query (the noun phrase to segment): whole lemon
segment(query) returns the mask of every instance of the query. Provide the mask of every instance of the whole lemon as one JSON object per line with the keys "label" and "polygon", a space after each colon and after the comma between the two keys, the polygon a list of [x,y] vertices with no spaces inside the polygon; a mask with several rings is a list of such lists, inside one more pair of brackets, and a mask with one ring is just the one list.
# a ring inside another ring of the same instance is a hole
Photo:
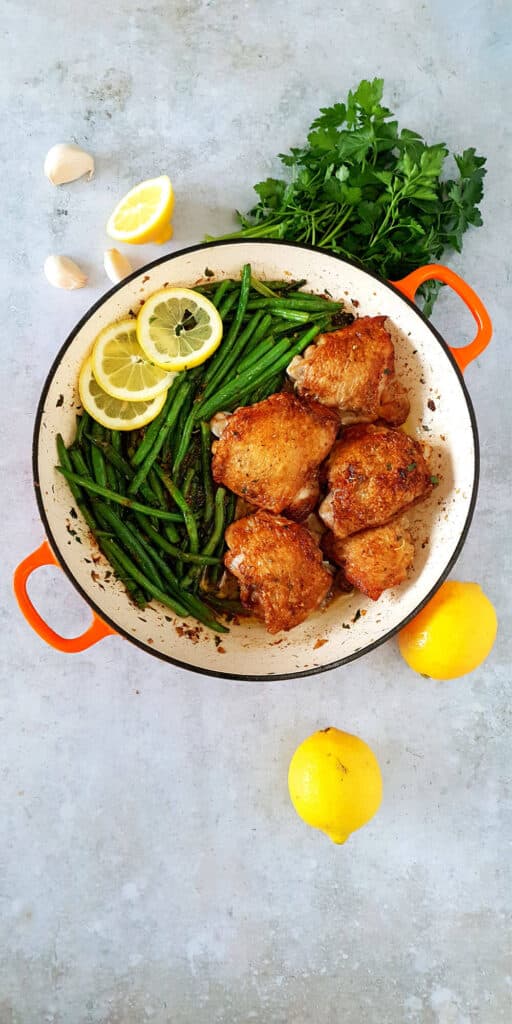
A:
{"label": "whole lemon", "polygon": [[453,679],[471,672],[487,658],[493,646],[497,631],[497,617],[494,607],[477,583],[468,582],[446,581],[421,612],[400,631],[398,640],[400,651],[408,665],[417,672],[439,680]]}
{"label": "whole lemon", "polygon": [[344,843],[350,834],[370,820],[376,812],[382,800],[382,780],[379,765],[375,756],[366,743],[358,737],[330,726],[311,735],[297,748],[290,762],[288,778],[289,793],[294,807],[298,814],[307,824],[326,833],[332,841],[338,844]]}

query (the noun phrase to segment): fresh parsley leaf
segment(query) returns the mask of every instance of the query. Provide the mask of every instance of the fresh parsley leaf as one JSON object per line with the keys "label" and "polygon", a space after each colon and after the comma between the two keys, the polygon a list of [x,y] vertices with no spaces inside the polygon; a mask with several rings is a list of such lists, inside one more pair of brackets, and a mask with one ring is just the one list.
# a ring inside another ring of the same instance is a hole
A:
{"label": "fresh parsley leaf", "polygon": [[[464,232],[483,223],[479,208],[482,199],[486,160],[470,147],[454,157],[456,175],[450,179],[443,174],[449,152],[443,141],[428,145],[417,131],[400,127],[390,110],[382,104],[384,81],[377,78],[361,81],[345,100],[323,108],[311,124],[306,143],[279,156],[288,176],[284,179],[268,178],[254,186],[258,202],[248,214],[237,214],[242,228],[236,235],[243,237],[267,234],[271,237],[313,243],[356,261],[385,278],[396,280],[423,264],[441,259],[446,251],[462,249]],[[441,283],[428,282],[418,291],[425,315],[430,316]]]}

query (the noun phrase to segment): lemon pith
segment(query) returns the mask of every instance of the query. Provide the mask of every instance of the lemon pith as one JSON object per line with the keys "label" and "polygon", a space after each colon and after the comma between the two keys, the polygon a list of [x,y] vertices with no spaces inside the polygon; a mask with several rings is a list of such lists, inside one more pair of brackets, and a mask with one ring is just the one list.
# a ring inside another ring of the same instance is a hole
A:
{"label": "lemon pith", "polygon": [[497,631],[497,619],[495,609],[478,584],[472,582],[446,581],[424,608],[399,634],[398,640],[400,652],[409,666],[418,673],[440,680],[454,679],[474,671],[488,656],[494,644]]}
{"label": "lemon pith", "polygon": [[331,727],[311,735],[297,748],[290,762],[288,781],[290,796],[297,813],[307,824],[326,833],[333,842],[340,844],[346,841],[350,834],[370,820],[376,812],[382,800],[382,779],[377,759],[366,743],[358,737]]}
{"label": "lemon pith", "polygon": [[99,333],[94,343],[92,354],[92,366],[95,379],[108,395],[126,401],[149,401],[168,388],[174,378],[175,374],[163,370],[147,360],[137,340],[136,323],[134,319],[128,318],[109,325]]}
{"label": "lemon pith", "polygon": [[134,430],[146,425],[156,417],[164,405],[167,392],[163,392],[148,402],[136,402],[122,401],[107,394],[96,381],[92,369],[92,358],[85,360],[80,372],[79,381],[79,392],[82,405],[95,421],[112,430]]}
{"label": "lemon pith", "polygon": [[205,296],[186,288],[172,287],[160,289],[150,296],[142,306],[137,318],[137,338],[146,357],[162,369],[177,371],[194,367],[205,361],[216,350],[222,338],[223,324],[217,309]]}

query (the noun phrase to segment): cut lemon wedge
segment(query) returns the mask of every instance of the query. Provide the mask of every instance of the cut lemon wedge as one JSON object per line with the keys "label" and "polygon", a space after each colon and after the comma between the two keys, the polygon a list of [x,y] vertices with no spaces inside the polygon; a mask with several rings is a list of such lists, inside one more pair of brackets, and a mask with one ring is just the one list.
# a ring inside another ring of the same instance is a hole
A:
{"label": "cut lemon wedge", "polygon": [[153,420],[161,410],[166,400],[166,391],[147,402],[140,402],[122,401],[107,394],[100,386],[95,379],[92,368],[92,359],[88,357],[83,364],[79,378],[79,392],[83,407],[95,421],[112,430],[125,431],[141,428]]}
{"label": "cut lemon wedge", "polygon": [[147,360],[137,340],[136,323],[134,319],[126,318],[103,329],[96,338],[92,353],[92,368],[95,379],[102,389],[109,395],[120,400],[135,402],[148,402],[168,389],[176,374],[163,370]]}
{"label": "cut lemon wedge", "polygon": [[147,359],[164,369],[172,371],[186,370],[202,363],[216,350],[222,338],[222,320],[215,306],[203,295],[190,289],[177,287],[170,287],[159,290],[149,297],[141,308],[137,318],[137,337]]}
{"label": "cut lemon wedge", "polygon": [[130,190],[120,201],[109,218],[106,229],[109,236],[118,241],[134,244],[153,242],[161,244],[172,237],[172,228],[170,221],[174,207],[174,195],[171,181],[167,175],[142,182]]}

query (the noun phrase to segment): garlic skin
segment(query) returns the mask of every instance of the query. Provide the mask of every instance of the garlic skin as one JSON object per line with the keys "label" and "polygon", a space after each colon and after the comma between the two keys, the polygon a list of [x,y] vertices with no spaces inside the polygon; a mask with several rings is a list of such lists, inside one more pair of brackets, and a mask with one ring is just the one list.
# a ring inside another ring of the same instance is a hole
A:
{"label": "garlic skin", "polygon": [[132,267],[129,261],[124,254],[120,253],[116,248],[105,251],[104,256],[104,266],[106,274],[112,283],[118,283],[132,273]]}
{"label": "garlic skin", "polygon": [[53,146],[46,155],[44,166],[44,173],[52,184],[59,185],[74,181],[87,174],[87,180],[91,179],[94,173],[95,166],[93,157],[74,143],[61,143]]}
{"label": "garlic skin", "polygon": [[44,262],[44,273],[49,283],[55,287],[67,290],[73,290],[82,288],[86,285],[88,279],[79,266],[71,258],[61,255],[49,255]]}

